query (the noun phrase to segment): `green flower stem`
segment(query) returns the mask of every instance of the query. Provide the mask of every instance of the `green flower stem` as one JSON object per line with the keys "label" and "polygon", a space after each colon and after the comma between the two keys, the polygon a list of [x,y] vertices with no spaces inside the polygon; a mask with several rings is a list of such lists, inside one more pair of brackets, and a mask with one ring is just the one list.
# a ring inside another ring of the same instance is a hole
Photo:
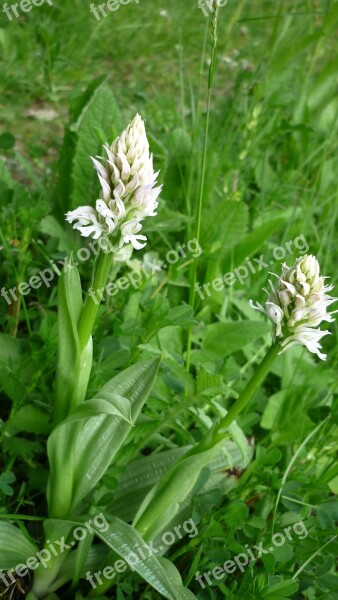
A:
{"label": "green flower stem", "polygon": [[107,282],[108,277],[112,262],[112,253],[105,253],[101,250],[97,257],[94,270],[93,281],[91,289],[91,293],[87,296],[80,318],[78,327],[81,350],[85,348],[92,334],[93,329],[96,317]]}
{"label": "green flower stem", "polygon": [[[182,487],[182,462],[188,464],[190,469],[195,470],[196,478],[204,466],[203,455],[209,460],[212,455],[210,453],[218,444],[222,445],[226,438],[225,431],[248,404],[265,379],[273,361],[280,349],[279,340],[271,346],[243,392],[221,421],[213,425],[204,438],[179,459],[164,476],[158,486],[157,493],[151,500],[144,512],[133,525],[147,542],[153,536],[152,527],[161,517],[164,527],[168,525],[165,515],[172,519],[172,515],[169,511],[176,496],[176,490]],[[183,474],[184,478],[186,471],[186,466]],[[188,495],[191,490],[186,490]]]}
{"label": "green flower stem", "polygon": [[230,426],[231,424],[248,404],[262,384],[268,373],[271,365],[273,361],[280,349],[280,342],[276,341],[271,346],[249,382],[243,392],[229,410],[225,417],[221,421],[218,427],[218,431],[222,430]]}

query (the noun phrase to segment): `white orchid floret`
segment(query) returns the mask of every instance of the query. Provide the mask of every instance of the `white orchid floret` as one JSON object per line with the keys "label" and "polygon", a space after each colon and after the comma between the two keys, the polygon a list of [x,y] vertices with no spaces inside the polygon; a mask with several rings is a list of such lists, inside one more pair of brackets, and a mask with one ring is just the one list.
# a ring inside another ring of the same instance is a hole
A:
{"label": "white orchid floret", "polygon": [[103,234],[104,228],[99,221],[99,215],[93,207],[88,206],[84,206],[72,211],[67,212],[67,221],[72,224],[75,220],[76,221],[72,228],[79,230],[82,236],[87,237],[91,236],[95,239],[97,239]]}
{"label": "white orchid floret", "polygon": [[136,221],[133,221],[125,223],[121,226],[121,239],[119,247],[121,248],[124,244],[128,244],[131,243],[133,247],[137,250],[144,248],[147,240],[146,236],[142,235],[137,235],[141,230],[142,228],[141,224]]}
{"label": "white orchid floret", "polygon": [[103,146],[108,158],[92,157],[93,164],[98,176],[101,188],[100,198],[96,202],[95,208],[88,206],[82,206],[77,209],[66,214],[67,221],[85,237],[91,236],[95,239],[102,237],[110,237],[116,250],[126,244],[131,243],[135,249],[142,249],[146,244],[146,236],[138,235],[142,228],[141,223],[145,217],[155,216],[158,205],[157,200],[163,186],[157,186],[157,178],[159,173],[154,171],[153,164],[153,157],[150,153],[144,122],[138,113],[122,134],[110,145]]}
{"label": "white orchid floret", "polygon": [[336,311],[330,313],[326,309],[338,299],[327,295],[333,289],[333,285],[325,285],[325,277],[320,276],[320,269],[318,261],[313,255],[306,255],[296,260],[293,266],[289,268],[286,264],[282,264],[282,273],[275,286],[269,281],[271,290],[266,290],[268,298],[264,306],[260,304],[255,305],[250,301],[252,307],[262,312],[267,316],[274,326],[273,333],[274,338],[282,338],[281,345],[283,351],[296,344],[305,345],[309,351],[317,354],[323,360],[327,359],[325,355],[320,352],[321,347],[319,340],[330,332],[316,329],[323,321],[330,322],[334,320],[332,316]]}
{"label": "white orchid floret", "polygon": [[331,333],[327,331],[323,331],[302,325],[294,329],[293,334],[286,338],[281,342],[282,352],[294,345],[303,345],[312,353],[316,353],[321,360],[326,360],[326,355],[321,352],[321,346],[319,343],[320,339]]}

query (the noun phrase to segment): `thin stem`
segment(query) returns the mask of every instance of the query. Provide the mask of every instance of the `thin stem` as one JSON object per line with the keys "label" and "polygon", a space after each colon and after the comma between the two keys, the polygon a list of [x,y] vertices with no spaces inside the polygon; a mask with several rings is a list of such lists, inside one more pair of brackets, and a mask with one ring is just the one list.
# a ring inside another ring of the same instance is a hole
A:
{"label": "thin stem", "polygon": [[318,506],[314,505],[304,502],[297,500],[294,498],[284,495],[282,495],[281,498],[292,502],[298,504],[302,506],[305,506],[315,510],[317,510]]}
{"label": "thin stem", "polygon": [[272,524],[272,532],[274,532],[275,524],[277,515],[277,511],[284,487],[287,479],[292,468],[294,464],[305,447],[310,440],[319,430],[323,425],[327,423],[328,417],[323,421],[314,429],[310,433],[305,439],[299,447],[293,456],[284,474],[282,479],[280,488],[278,492],[274,509]]}
{"label": "thin stem", "polygon": [[[199,244],[201,227],[203,202],[205,182],[208,143],[212,94],[212,88],[216,61],[217,39],[217,32],[218,4],[215,2],[212,20],[212,50],[208,81],[207,111],[206,116],[205,131],[201,172],[201,177],[199,195],[196,234],[196,238]],[[191,277],[190,304],[194,310],[196,293],[195,286],[197,277],[198,257],[197,257],[192,266]],[[186,368],[189,373],[190,367],[191,356],[192,336],[192,327],[190,327],[188,331],[188,335],[186,361]]]}
{"label": "thin stem", "polygon": [[248,404],[256,392],[261,386],[269,371],[270,367],[280,348],[280,343],[276,340],[272,345],[268,351],[251,379],[242,393],[230,409],[226,415],[221,421],[218,429],[220,430],[228,427],[236,418]]}
{"label": "thin stem", "polygon": [[112,262],[112,254],[101,251],[100,252],[97,257],[95,265],[92,286],[86,299],[81,315],[78,328],[81,347],[81,351],[85,348],[92,334],[93,329],[98,310],[101,302]]}
{"label": "thin stem", "polygon": [[337,535],[334,535],[331,539],[322,546],[306,560],[304,564],[297,570],[297,572],[293,575],[292,580],[295,580],[306,567],[316,556],[320,554],[323,549],[331,543],[337,538]]}

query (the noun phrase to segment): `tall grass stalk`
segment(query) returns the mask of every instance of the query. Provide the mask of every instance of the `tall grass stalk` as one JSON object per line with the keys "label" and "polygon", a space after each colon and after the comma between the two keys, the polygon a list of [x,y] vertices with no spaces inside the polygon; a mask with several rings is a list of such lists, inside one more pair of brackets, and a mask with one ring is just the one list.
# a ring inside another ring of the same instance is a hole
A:
{"label": "tall grass stalk", "polygon": [[[208,80],[207,108],[206,117],[203,150],[200,185],[197,214],[196,238],[199,243],[200,235],[205,181],[209,132],[211,107],[213,84],[216,63],[217,47],[217,36],[218,14],[219,6],[215,0],[212,17],[211,32],[212,46]],[[192,265],[190,280],[190,305],[195,309],[195,297],[196,295],[195,286],[197,279],[198,257]],[[191,356],[192,336],[192,326],[188,331],[188,335],[186,359],[186,368],[189,373],[190,367]]]}

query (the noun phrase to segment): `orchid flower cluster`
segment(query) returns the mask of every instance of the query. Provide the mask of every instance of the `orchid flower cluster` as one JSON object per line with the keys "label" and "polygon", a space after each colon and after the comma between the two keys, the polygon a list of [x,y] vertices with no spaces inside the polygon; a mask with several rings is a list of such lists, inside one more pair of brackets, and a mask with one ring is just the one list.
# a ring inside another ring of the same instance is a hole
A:
{"label": "orchid flower cluster", "polygon": [[158,172],[154,172],[153,163],[153,157],[150,153],[144,122],[138,113],[122,134],[110,145],[103,146],[108,158],[96,157],[91,157],[99,179],[101,187],[100,198],[96,200],[95,208],[91,206],[82,206],[66,214],[66,220],[85,237],[92,236],[95,240],[107,238],[113,242],[113,249],[119,249],[126,244],[131,244],[137,250],[142,249],[146,244],[147,238],[143,235],[139,235],[142,228],[141,223],[145,217],[156,215],[157,199],[163,186],[155,187],[157,183]]}
{"label": "orchid flower cluster", "polygon": [[327,356],[321,352],[320,340],[330,332],[322,331],[317,327],[324,321],[329,322],[333,321],[332,315],[335,311],[331,313],[327,312],[327,307],[338,300],[327,293],[333,290],[333,285],[325,285],[326,277],[320,276],[320,268],[317,259],[311,255],[306,255],[297,259],[293,266],[289,268],[286,264],[282,264],[282,274],[279,278],[276,286],[269,280],[271,291],[265,290],[268,295],[268,299],[263,306],[257,302],[256,306],[250,301],[251,306],[265,314],[274,325],[274,338],[282,338],[281,344],[282,352],[296,344],[304,345],[311,352],[317,354],[320,359],[325,360]]}

